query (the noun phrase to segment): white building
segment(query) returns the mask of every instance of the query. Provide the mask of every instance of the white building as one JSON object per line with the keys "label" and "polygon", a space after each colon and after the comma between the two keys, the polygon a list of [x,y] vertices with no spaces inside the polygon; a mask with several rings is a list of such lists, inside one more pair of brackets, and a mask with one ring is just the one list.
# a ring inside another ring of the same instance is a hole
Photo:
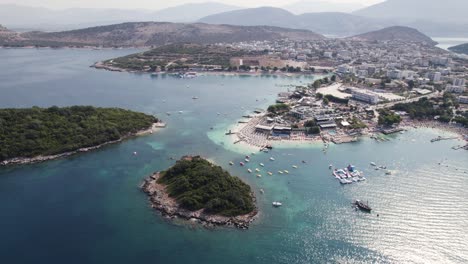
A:
{"label": "white building", "polygon": [[465,84],[466,80],[462,78],[454,78],[453,81],[453,85],[456,86],[465,86]]}
{"label": "white building", "polygon": [[332,58],[333,56],[333,52],[329,51],[328,52],[324,52],[324,57],[328,58]]}
{"label": "white building", "polygon": [[379,96],[379,95],[373,92],[365,90],[359,89],[353,89],[352,92],[352,97],[353,99],[365,102],[372,104],[376,104],[380,101]]}
{"label": "white building", "polygon": [[459,96],[458,99],[459,103],[466,104],[468,104],[468,96]]}
{"label": "white building", "polygon": [[453,93],[464,93],[466,89],[464,86],[447,85],[445,91]]}
{"label": "white building", "polygon": [[403,76],[401,71],[399,70],[392,70],[387,72],[387,77],[391,78],[392,79],[401,79],[402,77]]}

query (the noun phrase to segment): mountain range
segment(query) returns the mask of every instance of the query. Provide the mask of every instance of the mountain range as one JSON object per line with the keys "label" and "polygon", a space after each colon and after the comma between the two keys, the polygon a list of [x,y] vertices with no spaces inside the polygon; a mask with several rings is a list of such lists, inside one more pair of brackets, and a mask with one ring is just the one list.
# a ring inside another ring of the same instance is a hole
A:
{"label": "mountain range", "polygon": [[164,9],[159,11],[138,9],[132,10],[110,9],[95,9],[77,8],[62,10],[53,10],[42,8],[13,5],[0,5],[0,22],[10,28],[22,31],[29,31],[33,29],[49,31],[56,31],[129,22],[153,21],[166,22],[200,22],[214,24],[226,24],[251,26],[264,25],[309,30],[326,35],[337,36],[350,36],[384,28],[392,26],[406,26],[415,28],[427,35],[441,37],[468,37],[468,16],[464,15],[468,7],[468,0],[387,0],[381,3],[359,9],[361,5],[354,3],[349,4],[341,3],[335,3],[323,0],[301,0],[298,2],[289,4],[279,8],[268,7],[252,8],[245,8],[213,2],[186,4]]}
{"label": "mountain range", "polygon": [[214,25],[198,23],[189,24],[185,23],[151,22],[131,22],[105,26],[93,27],[76,30],[57,32],[40,32],[36,31],[32,32],[18,33],[14,36],[8,35],[8,39],[2,38],[0,34],[0,45],[15,46],[73,46],[136,47],[158,46],[176,43],[185,43],[208,44],[223,42],[259,41],[282,39],[287,38],[293,40],[306,40],[310,41],[324,38],[324,36],[307,30],[289,29],[267,26],[254,26]]}
{"label": "mountain range", "polygon": [[213,14],[241,9],[241,7],[212,2],[204,3],[186,4],[155,11],[143,9],[128,10],[122,9],[111,9],[73,8],[61,10],[55,10],[39,7],[31,7],[12,4],[0,4],[0,23],[17,30],[40,30],[51,31],[77,29],[87,27],[128,22],[155,21],[166,22],[191,22],[196,21],[203,17]]}

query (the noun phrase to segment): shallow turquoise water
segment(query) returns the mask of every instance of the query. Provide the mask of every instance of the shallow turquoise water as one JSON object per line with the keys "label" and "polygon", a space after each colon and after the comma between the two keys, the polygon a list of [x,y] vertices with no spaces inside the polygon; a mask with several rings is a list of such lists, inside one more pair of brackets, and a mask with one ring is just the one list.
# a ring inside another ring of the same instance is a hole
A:
{"label": "shallow turquoise water", "polygon": [[[466,263],[468,259],[468,192],[468,154],[450,149],[461,142],[446,141],[430,144],[429,140],[442,133],[431,129],[415,130],[390,137],[391,141],[378,143],[367,138],[353,144],[332,146],[325,155],[319,147],[293,148],[286,146],[253,156],[248,167],[255,169],[263,161],[266,170],[274,172],[272,177],[263,172],[262,179],[247,173],[245,168],[227,165],[230,160],[240,162],[248,151],[230,144],[223,135],[229,126],[249,110],[266,106],[273,101],[277,92],[287,90],[282,85],[313,80],[304,78],[204,76],[191,80],[176,79],[168,76],[153,78],[147,75],[105,72],[88,68],[94,61],[125,54],[130,51],[42,50],[0,50],[0,107],[17,107],[84,104],[102,106],[119,106],[158,115],[168,123],[168,127],[153,135],[136,138],[89,153],[47,163],[0,169],[0,258],[3,263],[124,263],[143,262],[168,263]],[[153,171],[164,169],[174,163],[169,157],[179,157],[186,154],[199,154],[214,161],[249,183],[257,193],[261,216],[248,231],[228,229],[207,230],[196,226],[179,225],[167,222],[149,208],[145,195],[138,188],[140,181]],[[330,163],[340,167],[352,163],[365,172],[368,182],[341,187],[327,169]],[[354,211],[350,205],[353,199],[368,200],[376,213],[368,214]],[[370,161],[386,165],[396,172],[390,176],[369,166]],[[285,206],[272,209],[271,201],[281,200]],[[290,175],[277,175],[277,170],[290,170]],[[258,193],[259,188],[266,190],[264,196]],[[267,160],[272,156],[277,159],[273,162]]]}

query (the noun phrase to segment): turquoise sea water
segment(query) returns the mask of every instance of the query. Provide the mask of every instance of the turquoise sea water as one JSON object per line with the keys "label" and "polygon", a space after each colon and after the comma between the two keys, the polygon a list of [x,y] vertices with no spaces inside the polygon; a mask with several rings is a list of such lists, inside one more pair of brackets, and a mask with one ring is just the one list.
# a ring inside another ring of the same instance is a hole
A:
{"label": "turquoise sea water", "polygon": [[[244,114],[257,107],[264,107],[273,102],[277,92],[287,89],[284,85],[306,82],[313,78],[205,76],[190,80],[182,80],[168,76],[152,77],[148,75],[107,72],[88,68],[94,61],[131,53],[127,50],[113,51],[0,49],[0,107],[60,106],[80,104],[102,106],[117,106],[159,115],[169,126],[156,134],[136,138],[89,153],[46,163],[0,169],[0,262],[6,263],[337,263],[468,263],[468,156],[466,151],[455,151],[450,148],[461,143],[454,141],[443,141],[431,144],[428,140],[444,133],[429,129],[413,130],[390,137],[390,141],[380,143],[367,139],[351,144],[332,146],[325,155],[317,145],[301,148],[289,145],[253,156],[249,167],[253,169],[261,162],[265,163],[262,179],[247,173],[245,168],[227,165],[231,159],[238,164],[248,152],[240,146],[233,147],[223,133]],[[199,154],[221,165],[250,184],[257,194],[260,217],[248,231],[221,228],[213,230],[167,222],[149,208],[146,197],[138,188],[139,182],[153,171],[164,169],[174,163],[169,157],[179,157],[186,154]],[[331,175],[327,165],[345,166],[350,163],[364,171],[368,180],[363,183],[342,187]],[[352,210],[351,203],[355,198],[369,201],[375,212],[368,214]],[[387,176],[368,165],[371,161],[385,165],[395,172]],[[271,201],[283,201],[283,208],[272,208]],[[290,170],[290,175],[278,175],[277,170]],[[265,190],[264,196],[259,193],[260,187]],[[265,171],[275,172],[269,177]],[[276,161],[268,161],[272,155]]]}

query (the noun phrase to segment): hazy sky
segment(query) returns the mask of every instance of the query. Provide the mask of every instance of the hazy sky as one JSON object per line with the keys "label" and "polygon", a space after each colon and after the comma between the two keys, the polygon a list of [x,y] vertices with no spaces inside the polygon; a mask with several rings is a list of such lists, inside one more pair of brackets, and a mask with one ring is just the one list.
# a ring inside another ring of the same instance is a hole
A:
{"label": "hazy sky", "polygon": [[[74,7],[91,8],[112,8],[135,9],[159,9],[171,6],[187,3],[217,2],[245,7],[266,6],[283,6],[292,3],[297,2],[302,0],[256,0],[254,1],[250,0],[0,0],[0,4],[14,4],[32,6],[38,6],[58,9]],[[382,0],[308,0],[311,2],[318,1],[341,2],[347,2],[360,3],[364,5],[369,5],[384,1]]]}

